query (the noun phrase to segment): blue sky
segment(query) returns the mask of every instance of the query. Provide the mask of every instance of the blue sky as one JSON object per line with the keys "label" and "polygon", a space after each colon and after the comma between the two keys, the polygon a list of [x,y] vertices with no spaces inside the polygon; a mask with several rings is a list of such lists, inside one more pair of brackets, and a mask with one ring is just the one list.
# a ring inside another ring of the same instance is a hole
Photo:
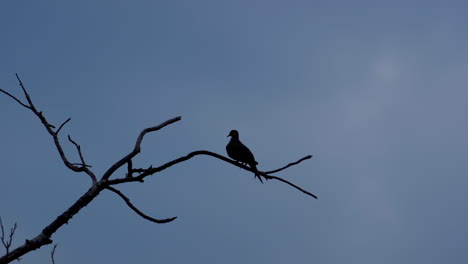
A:
{"label": "blue sky", "polygon": [[[98,175],[130,151],[140,130],[181,114],[183,120],[145,138],[141,154],[133,161],[136,168],[157,165],[199,149],[225,154],[226,137],[231,129],[239,129],[241,139],[255,154],[260,170],[275,169],[308,154],[314,155],[313,159],[277,174],[318,195],[320,200],[314,200],[279,182],[258,183],[252,174],[210,157],[198,157],[154,176],[142,184],[136,183],[118,187],[141,209],[156,218],[179,216],[175,222],[163,225],[153,224],[137,216],[113,193],[105,192],[52,237],[58,245],[56,256],[57,263],[364,263],[468,263],[468,220],[466,191],[468,166],[468,103],[468,57],[467,4],[463,1],[171,1],[23,1],[2,0],[0,4],[0,87],[20,96],[14,73],[19,73],[38,108],[56,125],[71,117],[71,121],[62,132],[64,148],[71,159],[78,161],[75,149],[65,140],[68,133],[81,145],[86,159]],[[0,101],[0,159],[2,164],[0,214],[5,224],[19,223],[15,245],[33,237],[89,188],[89,177],[65,169],[49,137],[34,116],[3,95]],[[24,256],[22,263],[48,263],[51,245]]]}

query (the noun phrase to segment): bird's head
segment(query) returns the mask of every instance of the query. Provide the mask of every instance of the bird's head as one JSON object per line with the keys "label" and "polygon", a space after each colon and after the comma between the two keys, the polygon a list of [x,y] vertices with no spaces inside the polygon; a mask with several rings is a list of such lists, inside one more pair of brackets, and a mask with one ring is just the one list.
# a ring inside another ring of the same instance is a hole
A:
{"label": "bird's head", "polygon": [[226,137],[239,138],[239,134],[237,130],[231,130],[228,136]]}

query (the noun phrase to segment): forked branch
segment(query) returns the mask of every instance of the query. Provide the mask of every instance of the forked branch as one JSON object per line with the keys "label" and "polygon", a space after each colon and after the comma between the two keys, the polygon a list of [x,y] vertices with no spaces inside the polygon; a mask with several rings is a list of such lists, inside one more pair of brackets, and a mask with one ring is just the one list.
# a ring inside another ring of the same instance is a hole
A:
{"label": "forked branch", "polygon": [[7,95],[13,99],[19,104],[24,107],[32,111],[39,119],[44,126],[47,131],[52,137],[57,150],[65,166],[71,170],[77,172],[84,172],[89,175],[94,185],[97,182],[96,177],[92,171],[87,168],[90,167],[84,165],[79,166],[74,163],[70,162],[65,154],[62,146],[59,139],[58,134],[65,124],[69,122],[70,118],[60,125],[60,127],[56,131],[52,130],[56,127],[49,123],[43,114],[42,111],[38,111],[24,85],[18,74],[15,74],[24,95],[27,101],[27,104],[22,102],[21,100],[11,94],[7,92],[2,89],[0,91]]}
{"label": "forked branch", "polygon": [[[151,166],[146,169],[133,169],[132,159],[141,152],[141,144],[146,134],[157,131],[182,119],[180,116],[168,120],[156,126],[146,128],[141,131],[136,140],[135,146],[132,151],[112,165],[102,176],[99,181],[93,172],[89,168],[92,166],[87,165],[81,150],[81,146],[68,136],[69,141],[74,145],[80,158],[81,163],[71,163],[66,156],[61,145],[58,135],[63,128],[70,120],[70,117],[60,125],[57,129],[47,121],[41,111],[38,111],[19,76],[16,75],[27,103],[22,101],[13,95],[1,89],[0,91],[15,101],[20,105],[32,111],[39,119],[47,131],[52,137],[57,150],[65,166],[71,170],[77,172],[84,172],[89,175],[93,183],[91,187],[73,204],[48,225],[36,236],[14,249],[10,251],[13,238],[17,225],[15,224],[8,235],[5,231],[0,217],[1,234],[0,238],[4,248],[6,249],[6,254],[0,258],[0,264],[11,262],[30,252],[53,242],[51,238],[56,231],[71,220],[79,211],[85,207],[97,197],[103,189],[107,189],[115,193],[124,200],[129,207],[140,216],[150,221],[157,223],[167,223],[176,219],[176,217],[164,219],[156,219],[145,214],[135,207],[123,193],[111,186],[128,182],[143,182],[144,178],[154,174],[199,155],[207,155],[224,161],[248,171],[253,172],[251,168],[221,155],[211,152],[203,150],[193,152],[154,168]],[[259,173],[267,179],[274,179],[283,182],[312,197],[317,198],[315,195],[284,179],[271,175],[272,174],[286,169],[312,157],[313,156],[309,155],[297,161],[275,170]],[[123,164],[127,164],[127,173],[123,178],[109,179]],[[54,255],[56,247],[55,245],[51,254],[52,262],[54,262]]]}
{"label": "forked branch", "polygon": [[9,250],[11,246],[15,232],[16,232],[17,224],[15,221],[14,226],[10,229],[10,231],[8,235],[7,236],[5,230],[1,217],[0,218],[0,228],[1,230],[0,239],[6,251],[6,254],[9,254]]}
{"label": "forked branch", "polygon": [[126,163],[127,163],[141,151],[141,143],[144,137],[147,133],[153,132],[161,129],[167,126],[180,120],[181,120],[181,116],[179,116],[168,120],[164,122],[159,125],[147,128],[141,131],[138,137],[135,145],[133,150],[128,154],[109,168],[104,174],[102,177],[101,181],[104,181],[108,180],[111,175],[118,169]]}
{"label": "forked branch", "polygon": [[[224,161],[232,164],[246,170],[253,172],[253,170],[249,167],[219,154],[204,150],[200,150],[189,153],[185,156],[176,159],[168,162],[158,167],[154,168],[151,167],[147,169],[134,169],[133,172],[139,172],[139,175],[131,178],[126,177],[124,178],[120,178],[108,181],[108,185],[114,185],[123,183],[128,182],[132,182],[136,181],[143,182],[144,178],[166,169],[177,164],[188,160],[198,155],[204,155],[211,156]],[[259,171],[259,173],[267,179],[273,179],[281,181],[318,200],[317,196],[309,192],[286,180],[275,176],[267,175],[272,172],[277,172],[300,163],[305,160],[312,158],[312,156],[308,155],[295,162],[289,164],[279,169],[267,172],[263,172]]]}

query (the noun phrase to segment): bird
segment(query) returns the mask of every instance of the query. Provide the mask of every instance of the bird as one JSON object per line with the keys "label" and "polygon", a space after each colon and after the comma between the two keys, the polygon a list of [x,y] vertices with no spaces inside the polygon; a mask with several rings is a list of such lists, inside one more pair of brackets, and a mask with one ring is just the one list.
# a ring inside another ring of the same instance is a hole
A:
{"label": "bird", "polygon": [[226,149],[228,156],[236,161],[240,162],[243,164],[248,164],[253,171],[254,171],[255,175],[254,177],[258,177],[261,182],[263,183],[256,166],[259,163],[255,159],[252,153],[239,139],[239,134],[237,130],[231,130],[227,137],[232,137],[226,147]]}

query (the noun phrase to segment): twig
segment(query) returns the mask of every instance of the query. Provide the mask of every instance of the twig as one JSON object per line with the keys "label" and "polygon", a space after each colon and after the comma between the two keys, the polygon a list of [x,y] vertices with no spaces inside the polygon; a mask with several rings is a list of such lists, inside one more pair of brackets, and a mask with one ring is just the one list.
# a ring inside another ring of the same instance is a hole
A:
{"label": "twig", "polygon": [[16,77],[19,82],[19,84],[22,89],[27,100],[30,106],[35,109],[31,99],[24,86],[18,74],[16,72]]}
{"label": "twig", "polygon": [[66,121],[61,124],[55,133],[58,134],[59,134],[59,133],[63,126],[67,124],[71,119],[72,118],[68,118]]}
{"label": "twig", "polygon": [[266,174],[270,174],[278,172],[283,170],[291,166],[296,165],[305,160],[309,159],[313,157],[312,155],[307,155],[309,156],[306,156],[302,158],[295,162],[290,163],[287,165],[281,168],[274,170],[265,172]]}
{"label": "twig", "polygon": [[[315,195],[311,193],[288,181],[279,177],[271,175],[265,175],[270,179],[275,179],[279,181],[283,182],[291,186],[308,195],[316,199],[318,199],[319,198]],[[264,174],[263,176],[265,176]]]}
{"label": "twig", "polygon": [[17,98],[6,91],[2,89],[0,89],[0,92],[2,92],[7,95],[13,99],[21,105],[26,108],[31,109],[31,107],[27,105],[22,102]]}
{"label": "twig", "polygon": [[121,197],[130,208],[140,216],[143,218],[152,222],[159,223],[167,223],[172,221],[176,219],[178,217],[174,217],[160,220],[158,219],[153,218],[149,216],[148,216],[142,212],[131,203],[129,198],[126,197],[123,193],[116,189],[110,186],[108,186],[105,188],[115,193]]}
{"label": "twig", "polygon": [[17,226],[17,223],[15,222],[13,227],[10,230],[10,234],[9,232],[8,238],[5,238],[5,232],[3,223],[1,217],[0,218],[0,224],[1,234],[0,239],[6,251],[6,255],[10,254],[9,253],[9,249],[10,249]]}
{"label": "twig", "polygon": [[51,251],[51,258],[52,264],[55,264],[55,260],[54,258],[57,246],[59,245],[57,244],[56,243]]}
{"label": "twig", "polygon": [[81,150],[81,146],[79,145],[73,140],[72,139],[70,135],[68,135],[68,139],[77,149],[77,151],[79,155],[81,162],[82,165],[83,163],[83,166],[86,166],[86,164],[83,157]]}
{"label": "twig", "polygon": [[89,175],[91,177],[93,184],[95,184],[97,183],[97,179],[93,172],[87,168],[91,166],[87,166],[81,151],[81,146],[76,143],[76,142],[72,140],[70,135],[68,135],[68,139],[77,149],[81,162],[81,167],[85,173]]}

